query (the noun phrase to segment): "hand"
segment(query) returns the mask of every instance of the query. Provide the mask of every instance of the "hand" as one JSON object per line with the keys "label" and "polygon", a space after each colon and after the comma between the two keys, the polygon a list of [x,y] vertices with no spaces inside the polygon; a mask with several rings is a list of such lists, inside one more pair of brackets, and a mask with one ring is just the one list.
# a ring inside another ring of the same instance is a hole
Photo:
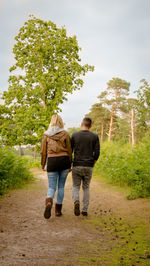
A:
{"label": "hand", "polygon": [[93,168],[94,167],[96,163],[96,159],[94,162]]}

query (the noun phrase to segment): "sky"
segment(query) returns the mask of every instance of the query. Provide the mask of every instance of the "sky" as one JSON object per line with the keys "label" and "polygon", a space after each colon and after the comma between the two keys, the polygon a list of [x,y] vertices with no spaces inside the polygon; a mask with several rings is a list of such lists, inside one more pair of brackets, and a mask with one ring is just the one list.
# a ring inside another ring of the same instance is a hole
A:
{"label": "sky", "polygon": [[88,72],[84,80],[84,85],[79,91],[75,91],[72,95],[68,95],[68,101],[61,106],[63,119],[67,127],[79,126],[82,119],[90,110],[92,104],[96,103],[98,100],[97,98],[106,87],[108,81],[114,77],[118,77],[131,83],[130,91],[132,96],[134,91],[140,86],[140,80],[143,78],[149,80],[150,76],[150,0],[0,0],[0,92],[7,90],[8,86],[9,69],[14,62],[12,50],[14,45],[14,38],[18,33],[20,28],[28,18],[30,13],[44,20],[51,20],[59,26],[65,26],[67,30],[68,35],[76,35],[79,45],[82,49],[80,54],[82,59],[83,64],[87,63],[95,66],[94,72]]}

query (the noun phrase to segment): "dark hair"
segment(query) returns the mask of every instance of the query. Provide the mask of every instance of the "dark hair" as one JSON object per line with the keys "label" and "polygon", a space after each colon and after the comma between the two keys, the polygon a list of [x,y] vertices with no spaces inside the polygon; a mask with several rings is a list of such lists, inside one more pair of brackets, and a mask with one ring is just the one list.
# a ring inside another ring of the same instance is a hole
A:
{"label": "dark hair", "polygon": [[92,124],[92,122],[91,118],[87,117],[85,117],[82,122],[83,122],[83,125],[88,128],[90,128]]}

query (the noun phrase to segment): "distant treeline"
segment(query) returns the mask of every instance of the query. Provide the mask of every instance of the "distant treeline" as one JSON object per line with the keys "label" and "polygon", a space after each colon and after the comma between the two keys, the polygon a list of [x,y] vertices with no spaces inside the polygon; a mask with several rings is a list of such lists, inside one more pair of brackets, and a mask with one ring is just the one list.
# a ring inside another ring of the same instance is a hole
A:
{"label": "distant treeline", "polygon": [[135,93],[135,98],[130,98],[129,93],[130,83],[118,78],[114,78],[107,83],[107,88],[98,96],[99,102],[93,105],[92,105],[90,113],[86,115],[91,117],[93,121],[92,131],[96,132],[100,137],[101,141],[108,140],[122,140],[125,142],[129,142],[133,145],[141,140],[146,133],[150,130],[150,85],[147,81],[143,79],[140,87]]}

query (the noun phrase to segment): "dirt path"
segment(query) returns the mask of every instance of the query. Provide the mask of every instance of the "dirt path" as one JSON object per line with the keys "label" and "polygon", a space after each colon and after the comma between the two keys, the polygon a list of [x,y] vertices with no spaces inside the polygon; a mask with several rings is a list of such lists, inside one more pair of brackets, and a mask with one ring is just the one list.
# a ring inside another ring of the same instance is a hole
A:
{"label": "dirt path", "polygon": [[[54,211],[50,220],[43,219],[44,201],[47,190],[47,178],[45,173],[37,171],[38,178],[34,183],[29,185],[24,189],[14,191],[0,199],[0,265],[95,265],[150,265],[148,244],[149,245],[148,239],[150,218],[150,200],[144,200],[126,201],[124,193],[118,191],[109,185],[107,185],[102,181],[93,181],[91,188],[91,201],[88,218],[73,216],[73,207],[71,195],[71,177],[68,178],[66,187],[64,204],[62,217],[55,218]],[[134,225],[135,216],[139,225]],[[135,232],[140,229],[141,230],[135,238]],[[141,239],[144,239],[144,243],[139,243]],[[131,249],[127,257],[126,251]],[[116,255],[116,248],[119,253]],[[132,232],[134,227],[134,234]]]}

